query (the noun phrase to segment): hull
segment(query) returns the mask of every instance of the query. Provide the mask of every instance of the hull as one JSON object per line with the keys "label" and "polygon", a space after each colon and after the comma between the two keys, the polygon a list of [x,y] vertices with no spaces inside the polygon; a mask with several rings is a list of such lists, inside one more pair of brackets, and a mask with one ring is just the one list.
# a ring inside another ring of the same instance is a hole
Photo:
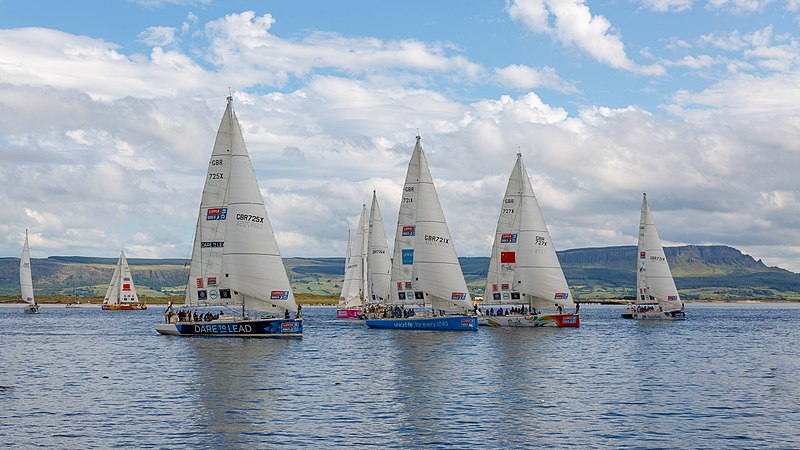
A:
{"label": "hull", "polygon": [[478,323],[480,326],[503,327],[580,327],[580,316],[576,314],[538,314],[536,315],[519,315],[497,316],[482,316],[478,317]]}
{"label": "hull", "polygon": [[443,317],[409,318],[400,318],[370,319],[366,320],[366,325],[370,328],[386,329],[405,330],[431,330],[454,331],[475,331],[479,328],[477,318],[468,316],[445,316]]}
{"label": "hull", "polygon": [[208,322],[185,322],[157,324],[155,328],[158,333],[166,335],[185,336],[210,336],[233,337],[303,337],[303,319],[282,319],[274,318],[272,319],[238,320],[220,320]]}
{"label": "hull", "polygon": [[336,309],[336,318],[343,319],[357,319],[362,312],[360,308],[349,308],[347,309]]}
{"label": "hull", "polygon": [[146,310],[147,308],[146,304],[141,303],[139,304],[127,304],[109,305],[105,304],[101,306],[102,310]]}
{"label": "hull", "polygon": [[29,305],[25,307],[24,312],[24,313],[29,314],[38,314],[40,313],[38,305]]}
{"label": "hull", "polygon": [[686,320],[685,312],[680,310],[672,311],[653,311],[655,310],[640,312],[632,310],[628,310],[621,316],[626,319],[641,320]]}

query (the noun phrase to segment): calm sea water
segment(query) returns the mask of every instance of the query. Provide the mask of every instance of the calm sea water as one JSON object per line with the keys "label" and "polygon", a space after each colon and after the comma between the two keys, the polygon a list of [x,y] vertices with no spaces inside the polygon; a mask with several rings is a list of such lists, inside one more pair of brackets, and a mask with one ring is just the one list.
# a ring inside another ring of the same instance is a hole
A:
{"label": "calm sea water", "polygon": [[548,446],[586,448],[800,448],[800,304],[688,304],[686,322],[645,323],[620,319],[621,307],[584,305],[580,329],[487,329],[471,332],[369,330],[361,323],[333,319],[334,308],[306,308],[306,336],[301,340],[166,337],[156,334],[152,326],[161,318],[162,306],[139,312],[44,306],[40,316],[23,315],[21,306],[0,306],[0,447],[5,448],[301,448],[374,447],[397,448],[514,448]]}

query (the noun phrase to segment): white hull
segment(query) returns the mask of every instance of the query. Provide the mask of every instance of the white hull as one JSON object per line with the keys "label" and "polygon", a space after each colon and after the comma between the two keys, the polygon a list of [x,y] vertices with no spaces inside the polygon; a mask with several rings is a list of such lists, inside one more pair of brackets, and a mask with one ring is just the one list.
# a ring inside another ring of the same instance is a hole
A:
{"label": "white hull", "polygon": [[517,315],[495,316],[478,316],[478,325],[492,327],[580,327],[580,316],[576,314],[537,314],[535,315]]}
{"label": "white hull", "polygon": [[638,312],[629,310],[622,314],[622,318],[637,320],[669,320],[673,321],[678,320],[687,320],[684,312],[680,310],[674,311],[650,311]]}

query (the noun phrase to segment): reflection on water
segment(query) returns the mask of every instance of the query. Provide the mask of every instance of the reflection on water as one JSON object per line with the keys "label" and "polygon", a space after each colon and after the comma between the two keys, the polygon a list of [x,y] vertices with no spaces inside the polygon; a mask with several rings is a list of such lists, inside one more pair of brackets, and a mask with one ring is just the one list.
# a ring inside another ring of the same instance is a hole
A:
{"label": "reflection on water", "polygon": [[585,306],[580,329],[520,329],[482,328],[476,333],[370,330],[359,322],[333,319],[334,308],[308,308],[303,340],[169,337],[156,334],[152,325],[160,319],[160,308],[134,312],[45,306],[40,316],[23,315],[21,307],[0,307],[0,448],[109,448],[114,447],[191,448],[298,447],[476,448],[510,448],[569,445],[581,448],[742,447],[796,448],[800,445],[795,428],[800,416],[798,328],[800,305],[688,305],[689,321],[669,323],[646,323],[620,319],[620,307]]}

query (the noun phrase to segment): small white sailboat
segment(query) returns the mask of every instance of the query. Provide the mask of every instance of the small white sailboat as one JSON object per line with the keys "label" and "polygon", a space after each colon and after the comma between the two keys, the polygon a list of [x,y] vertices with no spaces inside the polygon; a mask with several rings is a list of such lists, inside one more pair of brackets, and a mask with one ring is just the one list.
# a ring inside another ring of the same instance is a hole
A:
{"label": "small white sailboat", "polygon": [[368,274],[368,294],[367,303],[370,305],[382,305],[388,300],[390,293],[391,271],[391,259],[389,255],[388,245],[383,222],[375,190],[373,196],[370,211],[368,238],[367,272]]}
{"label": "small white sailboat", "polygon": [[366,217],[366,210],[364,205],[355,237],[348,247],[345,275],[339,306],[336,312],[336,318],[364,318],[367,311],[375,311],[383,306],[389,297],[389,288],[391,273],[391,261],[389,254],[387,241],[376,193],[374,190],[368,221]]}
{"label": "small white sailboat", "polygon": [[336,318],[353,319],[362,314],[365,306],[365,298],[367,294],[368,240],[368,225],[366,207],[362,204],[362,211],[353,241],[348,236],[348,255],[346,260],[345,275],[338,307],[336,313]]}
{"label": "small white sailboat", "polygon": [[28,241],[28,234],[26,229],[25,239],[22,254],[20,260],[20,266],[19,270],[21,294],[21,298],[27,305],[24,311],[25,313],[34,314],[39,314],[39,306],[35,300],[32,281],[32,276],[30,258],[30,253]]}
{"label": "small white sailboat", "polygon": [[229,308],[235,312],[228,314],[207,312],[203,314],[190,311],[173,312],[172,304],[166,309],[165,323],[156,325],[156,330],[161,334],[189,336],[302,337],[303,323],[299,307],[296,303],[241,131],[232,103],[232,97],[228,97],[226,109],[220,124],[210,160],[197,221],[185,305],[190,308],[206,307]]}
{"label": "small white sailboat", "polygon": [[637,266],[637,299],[634,305],[630,305],[622,316],[624,318],[642,320],[686,320],[681,299],[674,282],[652,214],[645,193],[643,197],[639,228]]}
{"label": "small white sailboat", "polygon": [[[416,136],[416,143],[407,171],[399,212],[392,265],[391,293],[383,316],[366,319],[366,325],[371,328],[442,330],[477,330],[477,318],[465,314],[472,309],[472,303],[423,150],[420,137]],[[414,314],[413,305],[430,306],[431,314]]]}
{"label": "small white sailboat", "polygon": [[484,294],[484,306],[478,320],[480,325],[491,326],[536,327],[544,326],[567,327],[577,327],[581,324],[579,314],[564,313],[564,308],[575,308],[570,289],[567,283],[520,153],[518,153],[515,166],[510,176],[501,208],[495,235]]}
{"label": "small white sailboat", "polygon": [[129,266],[123,251],[121,252],[102,304],[101,306],[102,310],[147,310],[146,303],[140,303],[138,297]]}

